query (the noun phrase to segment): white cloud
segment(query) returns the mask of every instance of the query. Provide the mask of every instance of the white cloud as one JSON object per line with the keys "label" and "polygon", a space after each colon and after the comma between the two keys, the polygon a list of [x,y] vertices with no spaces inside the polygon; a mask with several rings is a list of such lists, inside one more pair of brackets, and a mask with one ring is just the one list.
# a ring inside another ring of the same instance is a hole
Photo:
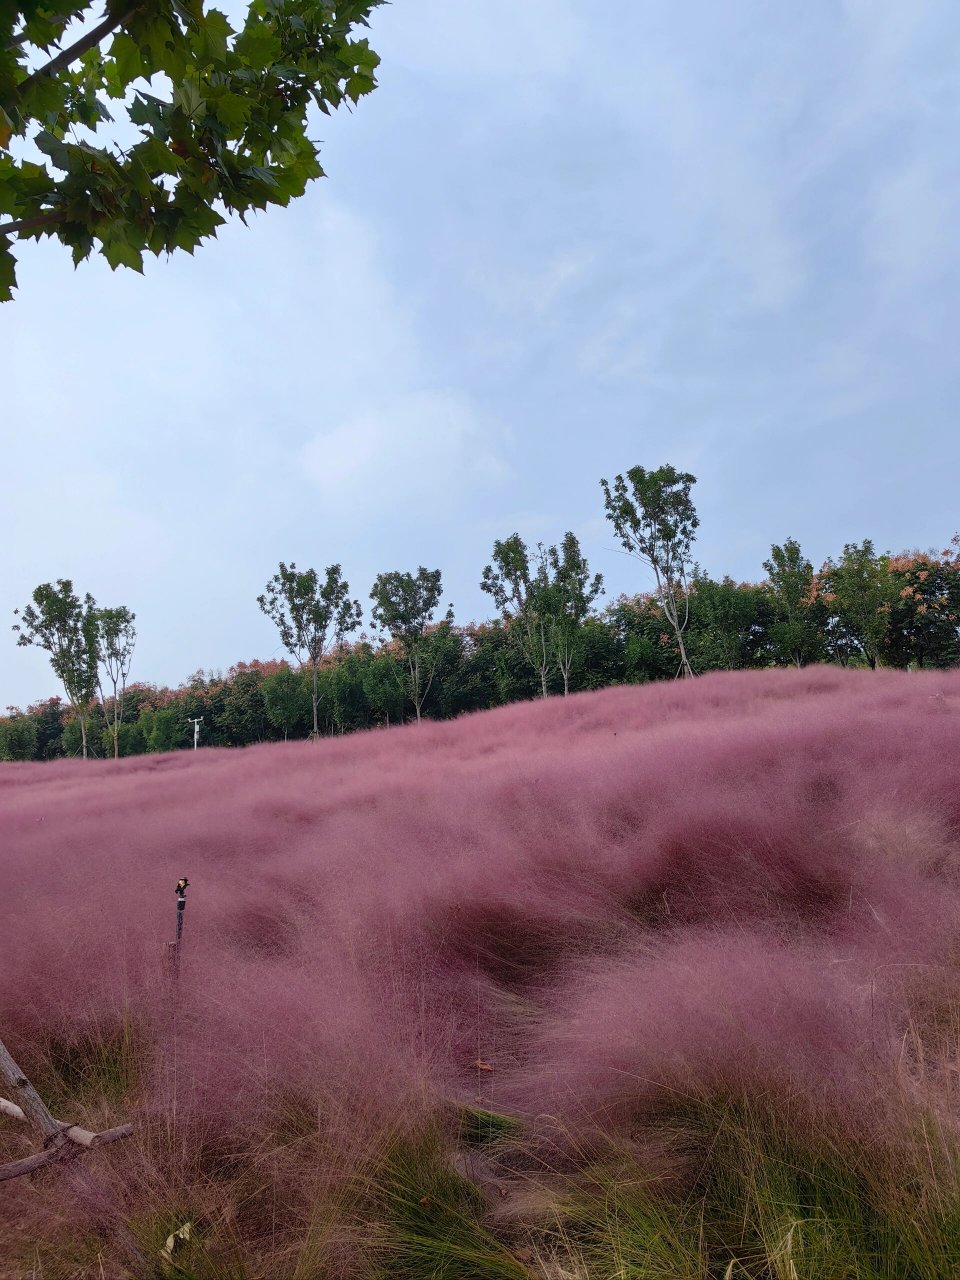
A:
{"label": "white cloud", "polygon": [[878,271],[880,289],[885,301],[899,303],[932,283],[948,269],[956,269],[958,262],[956,230],[960,214],[960,175],[955,161],[948,157],[915,156],[905,164],[885,173],[875,185],[872,195],[872,209],[864,229],[864,246],[869,259]]}
{"label": "white cloud", "polygon": [[475,77],[485,82],[524,79],[531,82],[543,75],[559,75],[570,70],[583,50],[588,30],[568,0],[484,0],[483,4],[460,0],[415,0],[411,5],[397,5],[376,15],[375,30],[396,24],[396,30],[390,30],[390,48],[403,64],[423,75],[459,81]]}
{"label": "white cloud", "polygon": [[314,436],[299,452],[299,462],[326,504],[344,512],[376,508],[382,515],[421,500],[443,507],[469,494],[470,490],[495,484],[509,475],[509,468],[493,442],[491,432],[461,395],[445,390],[423,390],[395,396]]}

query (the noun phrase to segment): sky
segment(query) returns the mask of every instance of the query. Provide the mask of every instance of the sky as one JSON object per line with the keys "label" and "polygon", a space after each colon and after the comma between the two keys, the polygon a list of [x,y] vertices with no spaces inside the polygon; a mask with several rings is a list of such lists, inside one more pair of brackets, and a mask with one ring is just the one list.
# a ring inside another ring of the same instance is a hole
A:
{"label": "sky", "polygon": [[[66,577],[103,604],[133,608],[140,634],[131,678],[175,686],[193,673],[284,653],[255,600],[281,560],[319,569],[336,562],[363,603],[377,572],[439,567],[458,622],[492,616],[478,581],[497,537],[556,543],[573,529],[611,597],[651,588],[650,571],[621,551],[604,517],[599,478],[668,462],[696,475],[697,561],[712,575],[759,581],[772,543],[795,537],[814,564],[867,537],[881,550],[944,547],[957,528],[960,289],[960,9],[953,0],[816,0],[799,7],[744,0],[610,0],[601,11],[567,0],[398,0],[375,14],[370,40],[382,57],[378,89],[353,111],[317,121],[326,175],[298,202],[228,226],[192,256],[149,261],[143,278],[95,258],[73,270],[68,250],[53,241],[20,245],[17,301],[0,307],[1,629],[38,583]],[[0,645],[0,709],[57,693],[46,658],[9,635]]]}

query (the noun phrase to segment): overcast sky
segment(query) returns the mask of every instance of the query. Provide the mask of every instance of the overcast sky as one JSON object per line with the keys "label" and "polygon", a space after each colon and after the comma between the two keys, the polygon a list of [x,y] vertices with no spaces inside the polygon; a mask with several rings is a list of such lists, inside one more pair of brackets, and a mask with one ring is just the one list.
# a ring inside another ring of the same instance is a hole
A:
{"label": "overcast sky", "polygon": [[[960,9],[955,0],[818,0],[799,6],[742,0],[610,0],[600,11],[571,0],[399,0],[376,15],[371,41],[381,54],[380,87],[353,112],[317,124],[327,176],[294,205],[227,228],[195,254],[150,263],[143,278],[95,259],[76,270],[59,244],[21,245],[18,300],[0,308],[2,472],[0,626],[40,582],[68,576],[104,604],[129,604],[141,632],[132,678],[176,685],[192,672],[283,652],[255,600],[281,559],[321,568],[337,560],[364,603],[379,570],[439,567],[459,621],[490,616],[478,583],[494,539],[517,531],[534,544],[574,530],[612,594],[649,588],[648,571],[619,552],[604,519],[599,477],[668,461],[697,475],[698,560],[711,573],[758,581],[771,543],[796,536],[814,563],[867,536],[882,550],[945,545],[958,526],[957,336],[960,328]],[[16,645],[0,637],[0,709],[59,691],[44,656]]]}

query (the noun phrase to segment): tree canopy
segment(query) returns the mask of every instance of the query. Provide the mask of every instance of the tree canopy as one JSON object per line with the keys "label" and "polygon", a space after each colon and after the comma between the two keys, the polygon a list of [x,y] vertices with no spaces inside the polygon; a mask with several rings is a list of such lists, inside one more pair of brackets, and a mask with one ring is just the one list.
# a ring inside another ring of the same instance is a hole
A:
{"label": "tree canopy", "polygon": [[54,672],[61,681],[80,727],[83,757],[87,757],[87,725],[90,706],[97,688],[99,656],[99,615],[94,598],[88,592],[82,599],[74,592],[72,580],[59,578],[55,584],[42,583],[32,593],[32,602],[13,612],[21,620],[12,626],[20,646],[38,646],[48,653]]}
{"label": "tree canopy", "polygon": [[14,237],[54,236],[71,249],[75,265],[97,247],[111,265],[142,270],[143,252],[191,251],[226,221],[225,215],[286,204],[322,173],[316,143],[307,136],[309,108],[325,112],[354,102],[374,88],[378,56],[356,32],[384,0],[253,0],[238,31],[218,9],[205,9],[204,0],[107,0],[105,15],[97,21],[91,0],[19,0],[0,7],[0,300],[8,300],[15,285]]}
{"label": "tree canopy", "polygon": [[281,560],[278,570],[257,600],[259,607],[278,627],[282,644],[300,664],[310,662],[312,673],[313,734],[318,737],[318,669],[332,639],[337,646],[360,625],[361,613],[359,602],[350,598],[348,582],[343,579],[340,564],[328,565],[323,582],[314,568],[299,572],[294,562],[288,566]]}
{"label": "tree canopy", "polygon": [[697,478],[666,464],[653,472],[637,465],[616,476],[612,485],[603,478],[600,482],[604,495],[606,515],[625,550],[650,566],[655,574],[658,600],[674,632],[680,656],[680,670],[687,676],[693,675],[683,639],[683,632],[689,618],[688,570],[691,566],[692,545],[700,521],[689,493]]}
{"label": "tree canopy", "polygon": [[[417,722],[421,719],[423,703],[433,679],[437,654],[431,654],[428,633],[442,595],[441,571],[419,566],[415,575],[408,572],[394,571],[378,574],[369,596],[374,602],[371,613],[374,624],[389,635],[399,646],[406,662],[408,691],[414,706]],[[453,623],[452,606],[446,616],[446,623]]]}

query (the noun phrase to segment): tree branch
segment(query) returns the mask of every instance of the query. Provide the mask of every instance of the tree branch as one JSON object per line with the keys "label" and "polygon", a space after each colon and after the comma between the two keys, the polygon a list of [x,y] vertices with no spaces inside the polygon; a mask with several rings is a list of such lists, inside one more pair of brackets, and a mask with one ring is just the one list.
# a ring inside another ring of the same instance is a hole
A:
{"label": "tree branch", "polygon": [[25,234],[49,225],[53,225],[62,220],[62,215],[58,212],[49,212],[51,213],[37,215],[33,217],[5,223],[0,223],[0,236],[18,235]]}
{"label": "tree branch", "polygon": [[88,32],[71,46],[29,75],[17,88],[18,97],[22,100],[24,94],[42,78],[54,75],[71,64],[89,50],[97,46],[104,37],[128,21],[140,7],[138,2],[115,16],[108,15],[102,22]]}
{"label": "tree branch", "polygon": [[0,1165],[0,1181],[9,1180],[35,1171],[50,1164],[71,1160],[80,1154],[81,1148],[68,1142],[63,1142],[20,1160]]}

